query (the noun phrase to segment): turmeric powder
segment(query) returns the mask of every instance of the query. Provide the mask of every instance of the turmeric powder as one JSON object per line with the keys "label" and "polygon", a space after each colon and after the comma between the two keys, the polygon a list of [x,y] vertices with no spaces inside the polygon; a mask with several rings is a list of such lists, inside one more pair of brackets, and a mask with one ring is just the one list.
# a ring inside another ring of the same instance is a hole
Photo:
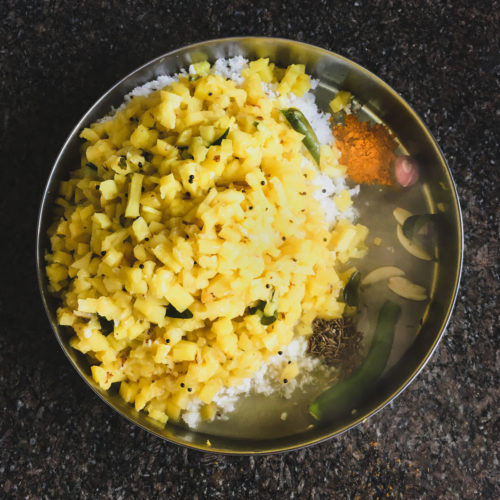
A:
{"label": "turmeric powder", "polygon": [[396,158],[394,151],[398,146],[386,127],[379,124],[373,126],[368,122],[360,122],[355,115],[346,115],[345,120],[345,125],[337,125],[333,131],[336,141],[336,145],[341,153],[340,162],[347,167],[347,175],[355,182],[359,184],[371,184],[392,185],[393,181],[391,175],[391,164]]}

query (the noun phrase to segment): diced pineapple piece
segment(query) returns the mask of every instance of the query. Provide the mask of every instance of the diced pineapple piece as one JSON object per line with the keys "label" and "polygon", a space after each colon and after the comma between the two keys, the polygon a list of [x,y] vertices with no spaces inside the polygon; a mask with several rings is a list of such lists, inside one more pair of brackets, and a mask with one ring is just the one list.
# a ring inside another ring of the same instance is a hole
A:
{"label": "diced pineapple piece", "polygon": [[150,233],[149,228],[146,222],[143,217],[139,217],[133,222],[132,227],[132,229],[134,233],[135,236],[139,242],[150,236]]}
{"label": "diced pineapple piece", "polygon": [[295,361],[291,361],[293,362],[287,364],[281,373],[281,380],[285,383],[286,383],[294,378],[298,375],[299,371],[298,365]]}
{"label": "diced pineapple piece", "polygon": [[132,177],[128,197],[128,201],[125,213],[125,217],[132,218],[139,217],[139,208],[141,193],[142,184],[144,176],[141,174],[134,173]]}
{"label": "diced pineapple piece", "polygon": [[198,351],[198,347],[196,343],[183,340],[175,345],[172,350],[172,358],[174,362],[193,361]]}
{"label": "diced pineapple piece", "polygon": [[204,421],[212,421],[215,417],[217,409],[216,405],[212,403],[204,405],[200,411],[201,416]]}
{"label": "diced pineapple piece", "polygon": [[346,107],[349,103],[351,98],[351,92],[340,90],[335,96],[329,104],[330,107],[333,113],[337,113]]}
{"label": "diced pineapple piece", "polygon": [[175,283],[166,290],[165,296],[168,301],[177,311],[182,312],[186,310],[194,302],[194,298],[179,284]]}
{"label": "diced pineapple piece", "polygon": [[204,61],[193,64],[191,67],[192,69],[192,73],[202,76],[203,76],[207,75],[210,69],[210,63],[207,61]]}
{"label": "diced pineapple piece", "polygon": [[171,399],[172,403],[174,404],[182,410],[186,408],[188,404],[189,400],[189,394],[184,388],[184,390],[177,392]]}
{"label": "diced pineapple piece", "polygon": [[164,320],[166,312],[166,307],[141,298],[136,298],[134,305],[134,308],[144,315],[145,318],[152,323],[158,324],[162,324]]}
{"label": "diced pineapple piece", "polygon": [[100,191],[102,195],[105,200],[110,200],[115,199],[118,195],[118,188],[114,180],[110,179],[104,181],[102,181],[99,186]]}
{"label": "diced pineapple piece", "polygon": [[166,413],[157,409],[149,409],[148,412],[149,416],[162,424],[166,424],[168,420],[168,417]]}
{"label": "diced pineapple piece", "polygon": [[168,363],[168,361],[167,357],[171,349],[171,346],[167,344],[159,344],[156,349],[156,353],[154,357],[154,361],[157,363],[161,363],[164,364]]}
{"label": "diced pineapple piece", "polygon": [[221,388],[222,384],[220,380],[216,379],[212,379],[205,384],[198,394],[198,398],[203,402],[207,404],[211,403],[214,397]]}
{"label": "diced pineapple piece", "polygon": [[140,124],[134,131],[130,137],[130,141],[132,145],[136,148],[141,149],[148,149],[155,145],[158,138],[158,131],[153,129],[153,130],[148,129],[145,125]]}
{"label": "diced pineapple piece", "polygon": [[352,204],[352,200],[348,191],[344,189],[338,195],[334,197],[334,201],[338,208],[340,212],[343,212],[349,208]]}
{"label": "diced pineapple piece", "polygon": [[92,377],[94,380],[102,389],[107,390],[111,386],[110,375],[107,371],[100,366],[94,364],[91,368]]}
{"label": "diced pineapple piece", "polygon": [[86,129],[83,129],[79,136],[80,138],[88,140],[92,144],[96,142],[100,139],[99,135],[93,130],[89,128],[84,128]]}
{"label": "diced pineapple piece", "polygon": [[230,319],[230,318],[225,317],[227,318],[222,318],[216,321],[212,324],[212,330],[217,334],[215,335],[223,337],[229,335],[234,331],[232,323]]}
{"label": "diced pineapple piece", "polygon": [[174,421],[178,421],[180,416],[181,410],[182,409],[178,406],[172,401],[167,401],[165,405],[166,413],[170,419]]}
{"label": "diced pineapple piece", "polygon": [[121,382],[119,392],[121,396],[126,402],[131,403],[133,402],[137,394],[138,390],[139,389],[137,384],[129,383],[125,382]]}
{"label": "diced pineapple piece", "polygon": [[100,228],[105,229],[109,228],[111,225],[111,221],[107,215],[103,213],[96,213],[92,216],[94,221]]}

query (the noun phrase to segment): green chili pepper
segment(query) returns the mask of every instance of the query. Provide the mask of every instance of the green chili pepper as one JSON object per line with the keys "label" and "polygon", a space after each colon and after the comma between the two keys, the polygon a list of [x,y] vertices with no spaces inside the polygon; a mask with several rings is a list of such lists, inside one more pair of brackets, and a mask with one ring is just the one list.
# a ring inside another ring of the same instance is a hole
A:
{"label": "green chili pepper", "polygon": [[223,134],[210,145],[212,146],[221,145],[222,141],[227,137],[230,130],[230,128],[227,128]]}
{"label": "green chili pepper", "polygon": [[289,108],[281,111],[294,130],[295,130],[305,136],[302,141],[311,154],[319,167],[320,164],[320,145],[316,135],[313,129],[301,111],[295,108]]}
{"label": "green chili pepper", "polygon": [[343,291],[343,300],[347,305],[357,307],[359,302],[359,294],[360,280],[361,276],[359,272],[355,271],[356,272],[352,273]]}
{"label": "green chili pepper", "polygon": [[392,347],[394,336],[394,329],[400,313],[400,306],[388,299],[380,310],[373,340],[367,356],[360,366],[346,379],[323,392],[309,405],[309,412],[315,418],[320,420],[327,416],[331,417],[346,414],[380,377],[387,363]]}
{"label": "green chili pepper", "polygon": [[185,319],[189,319],[193,317],[193,313],[188,309],[186,309],[182,312],[178,311],[175,307],[170,304],[167,307],[165,316],[167,317],[174,318]]}
{"label": "green chili pepper", "polygon": [[439,214],[422,214],[420,215],[414,215],[407,218],[404,222],[402,228],[404,235],[411,240],[416,236],[425,225],[435,222],[439,218]]}

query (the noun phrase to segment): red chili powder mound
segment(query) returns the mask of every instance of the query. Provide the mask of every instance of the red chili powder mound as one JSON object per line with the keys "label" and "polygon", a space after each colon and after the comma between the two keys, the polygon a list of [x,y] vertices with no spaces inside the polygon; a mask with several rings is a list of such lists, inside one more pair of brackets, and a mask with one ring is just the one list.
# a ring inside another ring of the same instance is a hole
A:
{"label": "red chili powder mound", "polygon": [[336,145],[341,153],[340,163],[346,166],[348,175],[356,184],[371,184],[392,185],[391,164],[396,158],[394,151],[397,145],[387,128],[379,124],[372,125],[368,122],[360,122],[355,115],[346,115],[345,120],[345,125],[336,125],[333,130],[336,141]]}

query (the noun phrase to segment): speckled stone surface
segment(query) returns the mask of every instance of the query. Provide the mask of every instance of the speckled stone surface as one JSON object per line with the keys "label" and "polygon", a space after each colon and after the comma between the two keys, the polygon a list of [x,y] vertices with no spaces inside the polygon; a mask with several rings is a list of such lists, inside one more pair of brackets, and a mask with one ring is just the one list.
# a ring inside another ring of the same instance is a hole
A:
{"label": "speckled stone surface", "polygon": [[[230,1],[104,1],[80,2],[3,0],[0,4],[0,81],[2,113],[0,117],[2,270],[0,340],[0,497],[59,498],[253,498],[499,498],[499,386],[500,356],[498,350],[498,204],[499,4],[495,1],[320,2]],[[392,404],[363,425],[335,439],[309,449],[276,456],[229,457],[201,454],[168,444],[125,422],[91,392],[69,365],[54,338],[42,308],[35,279],[34,242],[38,205],[51,165],[69,131],[84,112],[116,80],[157,55],[195,41],[240,34],[288,37],[312,43],[345,55],[379,75],[404,96],[427,123],[445,153],[458,186],[464,215],[466,254],[462,286],[453,318],[439,349],[418,379]]]}

